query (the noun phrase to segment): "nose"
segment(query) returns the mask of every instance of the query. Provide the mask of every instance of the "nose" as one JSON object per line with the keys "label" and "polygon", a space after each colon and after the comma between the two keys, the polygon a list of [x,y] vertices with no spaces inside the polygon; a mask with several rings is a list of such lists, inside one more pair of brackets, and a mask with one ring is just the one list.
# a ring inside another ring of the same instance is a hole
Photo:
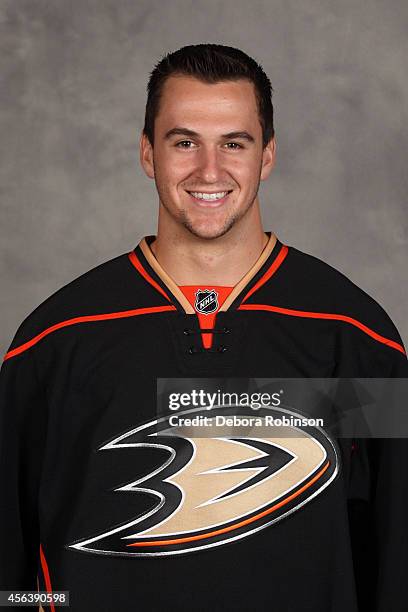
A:
{"label": "nose", "polygon": [[222,169],[221,166],[221,161],[216,146],[212,147],[202,147],[198,157],[198,166],[197,171],[201,180],[207,184],[218,182],[221,176]]}

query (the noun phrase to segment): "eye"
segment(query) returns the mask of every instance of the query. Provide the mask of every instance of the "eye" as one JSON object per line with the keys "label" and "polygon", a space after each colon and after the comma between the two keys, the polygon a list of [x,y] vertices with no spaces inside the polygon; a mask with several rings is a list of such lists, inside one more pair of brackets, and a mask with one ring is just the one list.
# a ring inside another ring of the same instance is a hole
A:
{"label": "eye", "polygon": [[181,148],[191,148],[189,147],[181,146],[179,145],[183,145],[187,143],[191,143],[193,141],[185,140],[183,141],[177,142],[175,146]]}
{"label": "eye", "polygon": [[[175,146],[179,148],[192,148],[187,144],[193,144],[192,141],[188,140],[182,140],[184,141],[179,141]],[[242,149],[243,147],[239,143],[233,142],[230,142],[225,144],[228,148],[232,148],[233,150]]]}

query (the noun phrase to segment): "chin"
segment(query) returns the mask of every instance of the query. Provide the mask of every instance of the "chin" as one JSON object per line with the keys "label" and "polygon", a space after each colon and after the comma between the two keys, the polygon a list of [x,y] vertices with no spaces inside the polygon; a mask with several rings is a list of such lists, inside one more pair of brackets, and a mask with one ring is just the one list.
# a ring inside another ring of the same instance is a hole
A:
{"label": "chin", "polygon": [[203,224],[193,223],[188,220],[184,220],[183,224],[190,233],[199,238],[207,240],[210,240],[218,238],[228,233],[235,223],[237,219],[233,218],[224,223],[215,225],[207,225]]}

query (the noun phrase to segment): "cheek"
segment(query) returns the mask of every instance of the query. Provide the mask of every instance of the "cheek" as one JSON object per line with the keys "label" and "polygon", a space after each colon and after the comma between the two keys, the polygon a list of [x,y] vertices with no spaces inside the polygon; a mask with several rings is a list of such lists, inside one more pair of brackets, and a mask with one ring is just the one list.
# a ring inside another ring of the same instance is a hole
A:
{"label": "cheek", "polygon": [[243,165],[241,164],[232,169],[230,173],[236,183],[237,183],[241,190],[245,190],[247,188],[256,180],[257,176],[255,167],[254,167],[250,163]]}
{"label": "cheek", "polygon": [[159,176],[161,181],[167,183],[169,189],[177,188],[178,185],[187,179],[194,170],[194,166],[189,160],[177,158],[175,159],[168,158],[161,163],[157,164],[159,171]]}
{"label": "cheek", "polygon": [[261,160],[253,156],[249,156],[244,159],[234,160],[230,160],[228,164],[225,167],[226,170],[244,189],[245,185],[253,183],[257,181],[260,169]]}

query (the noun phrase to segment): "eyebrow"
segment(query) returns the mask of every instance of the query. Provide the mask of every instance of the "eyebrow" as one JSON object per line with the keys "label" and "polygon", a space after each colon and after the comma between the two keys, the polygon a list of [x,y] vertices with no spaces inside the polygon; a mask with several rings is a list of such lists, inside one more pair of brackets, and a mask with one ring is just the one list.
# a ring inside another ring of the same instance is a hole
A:
{"label": "eyebrow", "polygon": [[[175,135],[182,135],[192,137],[200,137],[200,135],[196,132],[187,128],[181,127],[175,127],[166,132],[165,139],[169,139]],[[243,139],[249,142],[254,143],[255,141],[254,137],[246,131],[235,131],[222,135],[221,138],[226,139]]]}

